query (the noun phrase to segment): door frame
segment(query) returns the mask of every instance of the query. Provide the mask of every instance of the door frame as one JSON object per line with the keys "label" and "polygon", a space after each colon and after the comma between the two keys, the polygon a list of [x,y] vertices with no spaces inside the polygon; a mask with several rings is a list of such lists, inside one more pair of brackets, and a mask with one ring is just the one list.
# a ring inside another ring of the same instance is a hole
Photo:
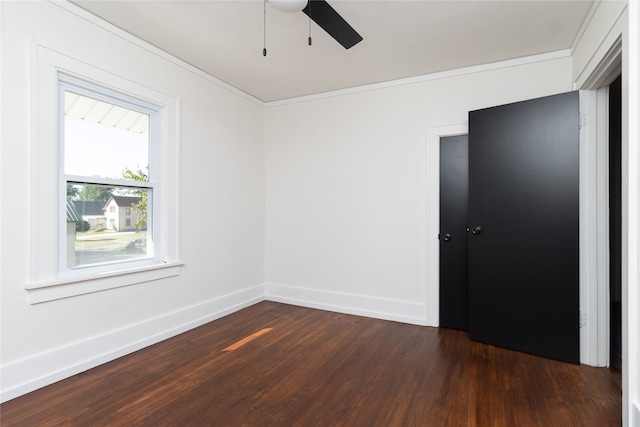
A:
{"label": "door frame", "polygon": [[[610,317],[609,200],[609,131],[609,114],[608,87],[622,71],[623,53],[622,37],[623,25],[619,20],[595,56],[593,61],[574,82],[574,88],[581,90],[581,127],[580,131],[581,149],[581,191],[580,199],[581,279],[581,325],[586,325],[581,327],[581,363],[602,367],[610,365]],[[622,128],[625,128],[624,82],[623,85],[623,101]],[[622,146],[627,144],[623,131]],[[623,223],[622,236],[625,232]]]}
{"label": "door frame", "polygon": [[610,82],[596,89],[581,91],[581,119],[580,138],[581,142],[580,199],[580,236],[581,244],[580,251],[581,269],[580,273],[581,291],[581,346],[582,362],[594,366],[604,367],[609,366],[610,332],[610,302],[609,195],[609,155],[608,86]]}
{"label": "door frame", "polygon": [[[637,121],[631,119],[638,117],[640,104],[638,86],[640,34],[640,4],[630,1],[624,7],[585,67],[575,79],[574,88],[587,91],[590,98],[597,97],[598,90],[606,85],[617,69],[622,72],[622,133],[621,138],[622,160],[621,168],[622,222],[622,272],[621,280],[622,300],[622,411],[623,425],[630,426],[640,424],[640,369],[638,357],[640,342],[638,335],[640,316],[637,312],[640,295],[637,285],[640,275],[640,269],[637,263],[640,252],[640,229],[637,222],[640,209],[640,191],[637,185],[639,180],[640,152],[637,145],[639,134],[639,127]],[[596,124],[602,121],[602,116],[608,117],[608,113],[596,107],[587,123]]]}

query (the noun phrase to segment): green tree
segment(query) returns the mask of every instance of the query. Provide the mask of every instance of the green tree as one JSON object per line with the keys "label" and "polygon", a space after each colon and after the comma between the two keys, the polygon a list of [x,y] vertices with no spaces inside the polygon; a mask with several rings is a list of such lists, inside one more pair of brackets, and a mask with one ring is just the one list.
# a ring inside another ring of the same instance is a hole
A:
{"label": "green tree", "polygon": [[[132,194],[141,197],[140,202],[132,205],[133,210],[138,213],[138,217],[134,225],[137,229],[142,230],[147,229],[147,220],[148,190],[130,190],[130,194]],[[135,171],[128,168],[125,168],[122,172],[122,178],[129,179],[141,182],[148,182],[148,174],[140,169]]]}
{"label": "green tree", "polygon": [[112,187],[108,187],[93,185],[84,185],[78,194],[79,200],[90,201],[101,201],[106,202],[113,193],[114,189]]}
{"label": "green tree", "polygon": [[79,190],[76,186],[69,184],[67,186],[67,197],[68,199],[77,200],[78,198]]}
{"label": "green tree", "polygon": [[90,225],[88,221],[84,220],[81,222],[77,222],[76,225],[76,232],[85,232],[89,230],[90,230]]}
{"label": "green tree", "polygon": [[93,185],[67,184],[67,198],[71,198],[72,200],[95,201],[101,201],[106,202],[113,193],[115,188]]}

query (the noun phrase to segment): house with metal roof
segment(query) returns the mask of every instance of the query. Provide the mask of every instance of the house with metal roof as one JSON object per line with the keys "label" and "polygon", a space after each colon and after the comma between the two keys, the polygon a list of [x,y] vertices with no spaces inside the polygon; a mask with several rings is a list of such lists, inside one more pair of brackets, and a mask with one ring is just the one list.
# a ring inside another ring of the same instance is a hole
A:
{"label": "house with metal roof", "polygon": [[105,201],[81,200],[73,200],[73,204],[81,216],[83,220],[89,222],[91,230],[103,229],[106,228],[106,219],[104,209],[105,205]]}
{"label": "house with metal roof", "polygon": [[76,224],[82,222],[83,218],[76,208],[73,202],[69,199],[67,199],[66,207],[67,229],[66,233],[67,243],[66,247],[67,249],[67,258],[70,266],[75,265],[75,248],[76,228]]}

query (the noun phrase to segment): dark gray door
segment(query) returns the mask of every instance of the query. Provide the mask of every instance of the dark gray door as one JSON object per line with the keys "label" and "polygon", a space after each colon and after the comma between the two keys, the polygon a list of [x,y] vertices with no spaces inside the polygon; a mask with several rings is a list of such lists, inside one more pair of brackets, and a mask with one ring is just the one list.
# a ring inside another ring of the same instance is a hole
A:
{"label": "dark gray door", "polygon": [[468,135],[457,136],[441,138],[440,143],[440,253],[439,270],[440,274],[439,297],[439,308],[440,326],[468,330],[468,277],[467,273],[468,253],[467,227],[468,185]]}
{"label": "dark gray door", "polygon": [[621,191],[622,179],[621,169],[622,161],[621,141],[622,137],[622,100],[621,75],[609,86],[609,217],[610,289],[610,367],[619,371],[622,369],[622,318],[621,314],[622,300],[622,281],[621,277],[622,267],[622,195]]}
{"label": "dark gray door", "polygon": [[577,92],[573,92],[471,112],[469,116],[469,224],[472,233],[469,237],[469,330],[471,339],[579,364],[579,233],[579,101]]}

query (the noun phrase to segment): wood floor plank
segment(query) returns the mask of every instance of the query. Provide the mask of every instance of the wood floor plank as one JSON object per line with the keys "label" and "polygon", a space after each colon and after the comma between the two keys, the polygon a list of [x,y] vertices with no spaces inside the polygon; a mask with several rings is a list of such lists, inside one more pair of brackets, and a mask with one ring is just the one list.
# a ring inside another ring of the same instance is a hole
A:
{"label": "wood floor plank", "polygon": [[246,309],[83,373],[0,405],[0,423],[4,426],[382,426],[619,426],[621,422],[621,379],[619,371],[573,365],[471,341],[465,332],[417,326],[309,309],[271,302],[262,302]]}

